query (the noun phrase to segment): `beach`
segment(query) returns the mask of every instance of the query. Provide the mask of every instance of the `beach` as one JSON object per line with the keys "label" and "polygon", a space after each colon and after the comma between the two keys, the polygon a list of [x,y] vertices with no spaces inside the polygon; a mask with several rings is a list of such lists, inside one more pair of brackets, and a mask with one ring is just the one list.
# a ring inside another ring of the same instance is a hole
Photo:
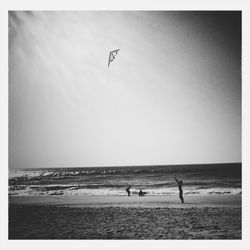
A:
{"label": "beach", "polygon": [[9,196],[9,239],[241,239],[241,195],[188,195],[184,197],[186,203],[181,204],[177,196],[146,196],[142,197],[134,196],[52,196]]}
{"label": "beach", "polygon": [[[241,182],[241,164],[209,164],[205,165],[153,166],[121,167],[34,169],[16,170],[10,171],[9,180],[9,239],[16,239],[241,239],[241,199],[242,195]],[[175,178],[176,174],[179,180],[183,180],[184,205],[179,198],[179,189]],[[131,184],[131,195],[127,196],[126,188]],[[145,196],[138,197],[139,190],[145,191]]]}

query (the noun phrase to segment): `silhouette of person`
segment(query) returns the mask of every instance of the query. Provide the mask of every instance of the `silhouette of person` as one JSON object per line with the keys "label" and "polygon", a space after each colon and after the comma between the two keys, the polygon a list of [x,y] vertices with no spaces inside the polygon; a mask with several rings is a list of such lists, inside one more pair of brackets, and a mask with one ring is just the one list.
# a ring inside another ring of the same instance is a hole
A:
{"label": "silhouette of person", "polygon": [[176,181],[178,185],[179,191],[179,197],[182,203],[184,203],[183,192],[182,188],[183,182],[182,180],[177,180],[179,179],[174,178]]}
{"label": "silhouette of person", "polygon": [[139,196],[143,196],[144,194],[142,190],[140,190],[138,194]]}
{"label": "silhouette of person", "polygon": [[128,195],[129,197],[130,195],[130,190],[131,186],[129,185],[126,189],[126,191]]}

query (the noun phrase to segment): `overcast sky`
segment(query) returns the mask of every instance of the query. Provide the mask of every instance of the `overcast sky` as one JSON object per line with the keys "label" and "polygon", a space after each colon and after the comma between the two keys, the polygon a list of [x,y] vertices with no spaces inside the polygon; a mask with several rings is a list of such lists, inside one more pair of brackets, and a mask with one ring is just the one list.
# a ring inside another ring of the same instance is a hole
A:
{"label": "overcast sky", "polygon": [[[114,166],[131,165],[212,163],[241,162],[241,12],[68,12],[20,12],[9,12],[9,168]],[[119,49],[119,53],[108,69],[109,51]]]}

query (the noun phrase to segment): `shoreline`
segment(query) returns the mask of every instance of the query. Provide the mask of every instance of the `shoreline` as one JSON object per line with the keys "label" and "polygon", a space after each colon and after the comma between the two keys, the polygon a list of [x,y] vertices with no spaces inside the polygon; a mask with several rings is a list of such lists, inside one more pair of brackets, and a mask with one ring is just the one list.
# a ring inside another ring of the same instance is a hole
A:
{"label": "shoreline", "polygon": [[125,196],[66,196],[51,195],[47,196],[9,196],[9,205],[51,205],[73,207],[140,207],[147,207],[151,208],[162,207],[162,208],[167,207],[185,208],[192,207],[241,207],[242,203],[242,199],[241,195],[188,195],[184,196],[185,203],[183,204],[180,202],[179,197],[174,195],[162,196],[145,196],[141,197],[133,195],[129,197],[124,195]]}

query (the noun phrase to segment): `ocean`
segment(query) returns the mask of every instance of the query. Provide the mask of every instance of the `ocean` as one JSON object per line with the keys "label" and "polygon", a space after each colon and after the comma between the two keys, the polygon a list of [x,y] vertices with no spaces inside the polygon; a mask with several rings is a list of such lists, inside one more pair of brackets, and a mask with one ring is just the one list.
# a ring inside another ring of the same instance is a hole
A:
{"label": "ocean", "polygon": [[209,164],[187,165],[134,166],[124,167],[68,168],[47,168],[33,169],[9,170],[9,195],[16,196],[30,196],[53,195],[115,195],[122,196],[127,195],[125,190],[128,185],[131,185],[131,195],[137,195],[140,189],[148,195],[175,195],[179,192],[177,184],[173,177],[183,181],[183,191],[185,195],[214,194],[236,194],[241,195],[242,192],[241,163],[231,163],[229,164]]}

